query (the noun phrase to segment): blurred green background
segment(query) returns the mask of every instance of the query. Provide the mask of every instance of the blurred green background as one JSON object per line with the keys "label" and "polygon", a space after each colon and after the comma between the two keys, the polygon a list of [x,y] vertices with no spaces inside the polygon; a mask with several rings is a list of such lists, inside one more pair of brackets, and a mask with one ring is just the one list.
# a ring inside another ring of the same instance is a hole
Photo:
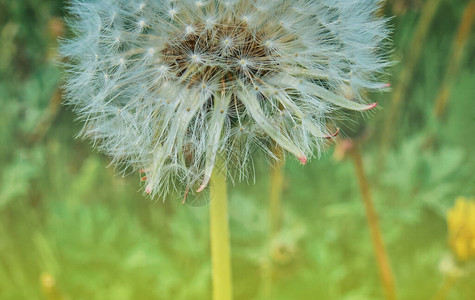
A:
{"label": "blurred green background", "polygon": [[[75,138],[81,127],[70,109],[61,105],[61,70],[54,61],[58,37],[66,31],[61,19],[65,12],[65,2],[57,0],[0,0],[0,299],[209,299],[211,295],[208,208],[183,205],[176,199],[152,201],[138,192],[140,185],[138,173],[122,178],[108,165],[109,159],[93,150],[87,142]],[[382,13],[392,17],[394,50],[390,56],[397,64],[389,71],[392,92],[371,95],[383,108],[363,120],[366,124],[365,138],[356,138],[370,183],[384,239],[395,275],[399,299],[430,299],[447,287],[447,299],[464,300],[475,299],[475,274],[467,272],[448,286],[441,271],[448,254],[446,215],[458,195],[475,197],[475,67],[474,34],[468,32],[474,8],[473,1],[453,0],[391,0],[386,4]],[[284,175],[282,221],[279,231],[269,242],[269,166],[256,158],[256,185],[240,184],[230,190],[230,217],[233,277],[235,299],[384,299],[352,159],[335,159],[335,146],[331,145],[321,158],[302,167],[293,159],[288,160],[282,171]],[[439,106],[439,118],[433,111],[446,93],[447,107]]]}

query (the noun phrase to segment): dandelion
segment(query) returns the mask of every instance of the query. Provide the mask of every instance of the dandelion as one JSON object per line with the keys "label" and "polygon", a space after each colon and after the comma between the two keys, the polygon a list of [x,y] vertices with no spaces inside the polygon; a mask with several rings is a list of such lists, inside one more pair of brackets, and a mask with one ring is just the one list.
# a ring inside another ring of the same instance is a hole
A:
{"label": "dandelion", "polygon": [[444,276],[444,280],[440,287],[437,291],[433,299],[446,299],[448,294],[453,290],[459,279],[469,276],[475,272],[475,199],[460,196],[456,199],[455,204],[447,213],[448,237],[448,242],[451,252],[450,254],[444,256],[439,263],[439,269]]}
{"label": "dandelion", "polygon": [[201,195],[211,181],[215,191],[210,207],[210,230],[214,299],[232,299],[229,233],[227,214],[226,177],[233,181],[246,179],[252,166],[253,153],[258,150],[269,160],[280,160],[276,153],[290,153],[304,164],[338,132],[329,130],[339,111],[348,110],[366,111],[375,107],[377,103],[370,103],[360,91],[386,89],[386,85],[376,80],[388,64],[381,48],[387,37],[384,20],[375,13],[382,1],[376,0],[253,0],[203,1],[181,0],[107,0],[99,1],[73,0],[70,9],[71,16],[68,22],[75,36],[63,41],[61,49],[69,75],[65,88],[68,100],[84,123],[82,135],[91,138],[95,146],[112,157],[112,164],[139,171],[147,194],[162,197],[173,191],[183,192],[185,201],[189,194]]}
{"label": "dandelion", "polygon": [[473,259],[475,259],[475,199],[470,199],[463,197],[458,197],[456,200],[455,206],[448,212],[447,217],[449,236],[449,244],[452,251],[457,260],[463,262]]}
{"label": "dandelion", "polygon": [[[164,197],[173,190],[187,193],[201,192],[207,187],[218,157],[232,180],[248,179],[253,153],[258,150],[269,159],[276,159],[272,150],[276,146],[293,155],[303,164],[322,149],[326,139],[334,135],[327,125],[335,122],[335,114],[342,109],[365,111],[375,107],[377,103],[370,103],[361,92],[364,88],[378,90],[387,87],[376,79],[388,64],[381,48],[387,38],[386,21],[375,14],[381,0],[321,0],[271,1],[265,0],[217,1],[166,0],[132,1],[119,0],[85,1],[72,1],[68,23],[75,36],[63,41],[61,48],[69,75],[66,83],[67,99],[84,123],[82,136],[91,138],[95,146],[112,157],[113,164],[141,171],[147,194]],[[341,90],[351,94],[351,100],[342,95]]]}

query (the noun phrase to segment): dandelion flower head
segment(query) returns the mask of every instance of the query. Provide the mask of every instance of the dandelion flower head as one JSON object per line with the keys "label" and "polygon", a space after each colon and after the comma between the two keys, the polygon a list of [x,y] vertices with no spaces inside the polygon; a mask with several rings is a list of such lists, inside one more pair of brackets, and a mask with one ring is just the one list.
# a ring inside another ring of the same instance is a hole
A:
{"label": "dandelion flower head", "polygon": [[301,0],[289,1],[249,0],[209,1],[173,0],[110,0],[94,1],[74,0],[70,6],[69,24],[74,35],[62,42],[61,51],[67,62],[68,79],[65,86],[68,102],[84,122],[83,136],[91,138],[95,146],[112,157],[115,165],[142,171],[147,193],[163,197],[172,190],[200,192],[206,188],[219,156],[231,179],[246,179],[254,150],[259,150],[269,159],[276,158],[271,149],[276,146],[293,155],[303,164],[318,151],[334,133],[328,126],[336,112],[342,109],[364,111],[375,107],[360,92],[365,89],[376,90],[386,88],[377,79],[388,64],[382,48],[387,38],[386,20],[377,15],[381,0]]}

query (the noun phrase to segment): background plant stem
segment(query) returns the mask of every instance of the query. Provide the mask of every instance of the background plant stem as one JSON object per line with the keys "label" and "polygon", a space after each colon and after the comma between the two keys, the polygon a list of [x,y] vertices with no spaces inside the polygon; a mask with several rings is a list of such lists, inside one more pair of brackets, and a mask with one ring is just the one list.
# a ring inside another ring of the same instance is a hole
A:
{"label": "background plant stem", "polygon": [[269,219],[268,254],[269,256],[264,265],[262,275],[263,285],[263,295],[265,299],[270,299],[272,296],[272,290],[274,274],[274,267],[271,255],[273,250],[274,241],[280,230],[282,221],[282,198],[284,175],[283,177],[282,169],[284,165],[284,157],[281,149],[274,147],[273,151],[278,159],[272,166],[271,170],[270,179],[269,202]]}
{"label": "background plant stem", "polygon": [[228,300],[232,299],[232,286],[231,267],[230,244],[229,226],[227,189],[225,173],[215,170],[212,175],[211,181],[212,189],[210,208],[210,232],[212,264],[212,278],[213,300]]}
{"label": "background plant stem", "polygon": [[271,240],[273,239],[280,229],[282,216],[282,198],[283,184],[284,178],[282,172],[282,170],[284,163],[282,151],[281,149],[274,149],[274,153],[278,158],[279,160],[275,162],[271,170],[270,181],[269,211],[269,216],[270,236]]}
{"label": "background plant stem", "polygon": [[456,78],[462,60],[464,48],[468,39],[475,16],[475,1],[470,1],[467,5],[465,9],[453,43],[450,58],[448,64],[447,70],[445,73],[443,81],[437,97],[434,111],[437,118],[439,119],[443,118],[454,81]]}
{"label": "background plant stem", "polygon": [[362,199],[365,207],[366,215],[371,235],[374,250],[384,290],[385,296],[387,300],[396,300],[397,298],[394,278],[386,250],[383,241],[381,232],[379,226],[378,216],[374,207],[372,197],[368,180],[365,173],[361,155],[357,146],[355,145],[351,151],[351,155],[354,165],[360,188]]}
{"label": "background plant stem", "polygon": [[447,276],[449,277],[446,277],[444,282],[443,284],[432,299],[433,300],[445,300],[455,284],[456,278],[452,276]]}
{"label": "background plant stem", "polygon": [[403,61],[403,66],[401,70],[393,92],[392,93],[390,113],[388,114],[383,128],[381,144],[381,150],[379,159],[380,165],[393,142],[395,126],[399,117],[399,112],[405,99],[406,93],[412,82],[416,66],[423,48],[424,43],[441,1],[442,0],[427,0],[424,6],[413,38],[410,46],[406,52]]}

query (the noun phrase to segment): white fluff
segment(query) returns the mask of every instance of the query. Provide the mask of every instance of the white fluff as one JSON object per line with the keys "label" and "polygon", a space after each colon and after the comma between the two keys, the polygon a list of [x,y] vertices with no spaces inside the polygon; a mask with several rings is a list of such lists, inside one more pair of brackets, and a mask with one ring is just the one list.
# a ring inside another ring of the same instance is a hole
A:
{"label": "white fluff", "polygon": [[68,58],[66,69],[69,74],[66,85],[68,102],[84,122],[83,136],[91,138],[98,148],[112,157],[114,164],[143,171],[147,193],[163,197],[171,190],[201,192],[206,186],[219,156],[231,179],[246,179],[248,167],[252,165],[252,153],[257,149],[273,160],[272,147],[281,147],[305,163],[332,133],[326,127],[337,109],[367,110],[375,106],[366,102],[359,92],[364,89],[382,89],[385,85],[376,80],[388,64],[381,48],[387,38],[386,21],[376,16],[381,0],[298,0],[292,1],[246,0],[224,1],[158,0],[138,1],[121,0],[81,1],[72,1],[68,23],[75,36],[62,41],[61,54]]}

